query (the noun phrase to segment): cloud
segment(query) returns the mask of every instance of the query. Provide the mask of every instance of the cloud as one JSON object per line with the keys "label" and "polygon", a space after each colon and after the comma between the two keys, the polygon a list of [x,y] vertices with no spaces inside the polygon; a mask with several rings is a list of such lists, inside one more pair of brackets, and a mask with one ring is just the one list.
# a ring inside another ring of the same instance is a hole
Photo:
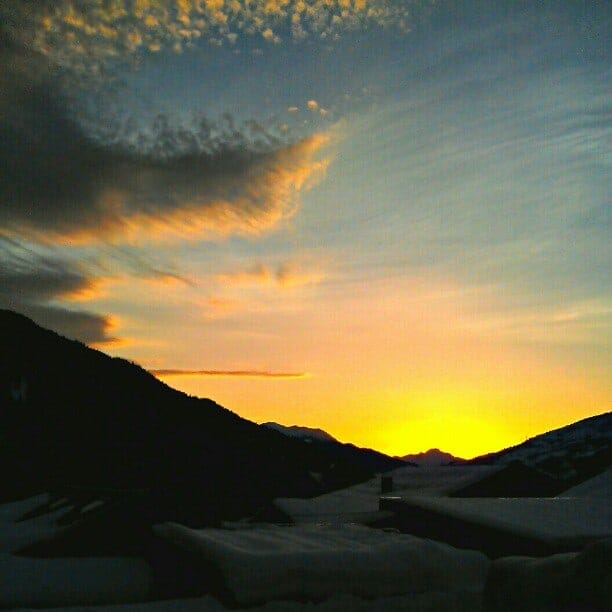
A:
{"label": "cloud", "polygon": [[0,140],[5,144],[0,152],[0,227],[15,234],[43,241],[81,243],[98,239],[119,242],[184,238],[209,238],[232,233],[255,234],[271,229],[295,212],[300,192],[322,176],[330,160],[318,158],[330,137],[316,134],[295,143],[282,145],[269,139],[265,142],[255,142],[249,133],[238,133],[230,121],[223,128],[204,122],[194,131],[174,130],[161,120],[147,144],[139,150],[94,140],[67,111],[68,107],[60,92],[45,82],[24,82],[15,77],[0,94]]}
{"label": "cloud", "polygon": [[48,57],[52,63],[99,75],[107,65],[126,55],[160,51],[164,49],[180,50],[195,44],[202,38],[216,45],[241,36],[259,35],[269,41],[280,42],[277,31],[286,31],[288,36],[298,39],[314,35],[320,38],[334,38],[346,30],[370,24],[408,29],[411,14],[429,9],[433,2],[389,0],[269,0],[265,2],[204,0],[114,0],[110,2],[84,2],[77,0],[10,0],[4,2],[0,12],[3,22],[21,28],[20,37],[27,46]]}
{"label": "cloud", "polygon": [[308,270],[290,262],[283,262],[277,267],[276,274],[276,280],[281,287],[293,287],[312,284],[316,284],[323,280],[324,276],[322,272],[315,270]]}
{"label": "cloud", "polygon": [[217,275],[217,280],[225,284],[259,284],[271,282],[272,278],[272,274],[267,265],[260,262],[245,270],[230,272]]}
{"label": "cloud", "polygon": [[[116,243],[168,239],[207,239],[232,234],[256,234],[272,229],[295,212],[301,192],[322,176],[329,162],[323,155],[330,134],[315,134],[294,143],[252,122],[237,126],[229,116],[216,123],[202,119],[187,126],[173,125],[167,117],[159,117],[154,125],[137,134],[118,128],[113,119],[97,123],[76,110],[70,74],[75,75],[82,88],[86,82],[72,64],[72,54],[80,59],[82,39],[68,36],[73,29],[84,33],[84,39],[118,44],[114,35],[103,28],[129,15],[140,20],[157,14],[160,3],[107,3],[100,5],[67,2],[35,4],[27,0],[22,3],[7,2],[0,10],[0,62],[3,66],[0,82],[0,168],[0,229],[38,241],[71,244],[102,240]],[[54,38],[48,53],[34,44],[37,28],[48,29]],[[196,7],[170,3],[175,7],[166,12],[178,18],[182,12],[191,20]],[[103,54],[95,45],[84,56]],[[120,45],[119,56],[127,51]]]}
{"label": "cloud", "polygon": [[255,370],[192,370],[170,369],[152,369],[148,372],[159,378],[178,376],[226,377],[238,377],[261,378],[294,379],[304,378],[308,377],[308,373],[298,372],[275,372]]}
{"label": "cloud", "polygon": [[241,302],[235,299],[217,296],[212,296],[205,299],[203,306],[205,311],[204,316],[209,319],[213,319],[226,316],[231,313],[236,311],[241,306]]}
{"label": "cloud", "polygon": [[82,342],[91,346],[102,348],[124,344],[125,340],[111,335],[112,330],[118,325],[114,317],[80,310],[71,310],[56,306],[32,304],[21,304],[17,310],[32,319],[41,326],[51,329],[62,335]]}
{"label": "cloud", "polygon": [[[16,294],[8,294],[3,291],[0,295],[0,307],[19,312],[31,318],[40,325],[53,330],[67,337],[78,340],[89,345],[104,346],[118,344],[122,340],[111,335],[112,330],[116,327],[117,323],[113,317],[82,310],[74,310],[52,304],[47,301],[36,299],[36,288],[28,294],[28,289],[36,286],[36,282],[41,280],[40,274],[35,277],[24,275],[20,278],[14,276],[11,280],[13,286],[16,290]],[[0,274],[0,283],[4,281],[4,277]]]}
{"label": "cloud", "polygon": [[226,285],[250,285],[275,284],[281,287],[293,287],[319,283],[325,276],[319,271],[306,269],[304,266],[289,261],[285,261],[272,268],[262,262],[258,262],[246,269],[220,274],[216,277],[219,282]]}
{"label": "cloud", "polygon": [[85,343],[101,345],[119,341],[109,334],[117,322],[111,317],[81,310],[75,310],[54,304],[58,300],[76,301],[92,297],[99,289],[100,280],[88,277],[69,263],[56,259],[34,255],[3,236],[0,236],[0,307],[17,311],[31,318],[39,324],[71,338],[77,339]]}

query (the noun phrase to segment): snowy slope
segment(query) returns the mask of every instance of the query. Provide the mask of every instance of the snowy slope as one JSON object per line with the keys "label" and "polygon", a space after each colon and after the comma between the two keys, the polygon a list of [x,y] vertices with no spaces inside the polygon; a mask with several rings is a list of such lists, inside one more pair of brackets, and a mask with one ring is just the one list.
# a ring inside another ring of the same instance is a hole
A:
{"label": "snowy slope", "polygon": [[536,436],[516,446],[471,460],[472,464],[489,464],[506,465],[514,461],[519,461],[547,472],[557,477],[569,479],[583,476],[587,478],[600,472],[610,465],[612,457],[612,412],[588,418],[555,430]]}
{"label": "snowy slope", "polygon": [[565,491],[557,497],[578,497],[595,498],[605,500],[608,505],[612,499],[612,468],[609,468],[608,470]]}
{"label": "snowy slope", "polygon": [[310,440],[315,439],[319,440],[337,442],[335,438],[323,430],[318,428],[313,428],[295,425],[289,426],[282,425],[274,422],[267,422],[262,424],[263,426],[280,432],[288,436],[306,440]]}

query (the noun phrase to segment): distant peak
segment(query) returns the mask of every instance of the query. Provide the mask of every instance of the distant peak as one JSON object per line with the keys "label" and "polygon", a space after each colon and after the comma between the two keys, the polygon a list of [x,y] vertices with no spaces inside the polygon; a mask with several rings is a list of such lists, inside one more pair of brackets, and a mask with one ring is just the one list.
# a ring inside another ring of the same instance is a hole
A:
{"label": "distant peak", "polygon": [[431,466],[438,466],[447,465],[455,461],[461,461],[463,460],[452,455],[437,448],[432,448],[426,451],[414,454],[405,455],[402,459],[406,461],[412,462],[418,465]]}

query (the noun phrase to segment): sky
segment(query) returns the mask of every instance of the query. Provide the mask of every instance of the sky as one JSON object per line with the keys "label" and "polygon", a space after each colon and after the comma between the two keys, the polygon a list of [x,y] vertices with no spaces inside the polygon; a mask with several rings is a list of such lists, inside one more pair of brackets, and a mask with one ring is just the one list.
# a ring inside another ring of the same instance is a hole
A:
{"label": "sky", "polygon": [[22,312],[41,324],[107,353],[135,361],[176,389],[212,399],[248,419],[323,428],[337,438],[398,456],[437,447],[467,458],[518,443],[541,432],[611,409],[610,153],[611,149],[610,8],[598,1],[339,0],[5,0],[0,9],[0,307]]}

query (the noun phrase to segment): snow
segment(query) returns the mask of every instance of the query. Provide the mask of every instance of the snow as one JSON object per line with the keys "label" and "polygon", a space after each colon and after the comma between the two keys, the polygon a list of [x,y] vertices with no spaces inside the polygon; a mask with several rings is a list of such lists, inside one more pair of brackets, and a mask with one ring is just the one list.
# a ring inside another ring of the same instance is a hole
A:
{"label": "snow", "polygon": [[437,592],[479,592],[483,588],[490,563],[484,554],[474,551],[459,550],[447,545],[403,534],[379,531],[355,525],[327,526],[307,525],[291,527],[259,526],[249,529],[230,531],[219,529],[195,530],[173,523],[155,526],[156,533],[178,546],[211,562],[221,571],[226,585],[240,604],[254,604],[272,600],[294,599],[317,601],[342,593],[364,598],[377,598],[410,593]]}
{"label": "snow", "polygon": [[[459,593],[428,592],[402,596],[388,597],[372,600],[366,600],[347,594],[335,595],[320,603],[287,601],[273,601],[260,606],[248,608],[249,612],[336,612],[340,611],[363,612],[474,612],[480,609],[482,597],[480,593],[463,592]],[[90,610],[95,612],[223,612],[233,608],[227,608],[211,596],[197,599],[188,599],[159,601],[136,604],[87,607],[53,608],[54,612],[73,612]],[[21,612],[27,610],[19,608]]]}
{"label": "snow", "polygon": [[445,496],[476,482],[500,470],[501,466],[478,465],[458,466],[428,466],[399,468],[391,473],[393,477],[393,495],[412,495]]}
{"label": "snow", "polygon": [[379,479],[374,479],[368,482],[359,484],[349,488],[331,492],[312,499],[290,498],[282,498],[274,500],[274,504],[286,514],[290,516],[296,524],[317,523],[325,522],[334,523],[347,523],[351,522],[365,524],[381,516],[378,507],[379,503],[380,485]]}
{"label": "snow", "polygon": [[[600,541],[578,553],[564,553],[543,558],[507,557],[491,562],[480,552],[456,549],[448,545],[390,531],[375,530],[341,522],[372,513],[379,501],[380,479],[310,500],[279,500],[304,512],[306,524],[289,527],[267,525],[233,524],[233,529],[191,529],[171,522],[154,527],[159,536],[216,566],[238,604],[251,606],[253,612],[309,611],[313,612],[350,611],[463,612],[484,609],[500,612],[552,612],[559,609],[604,610],[612,595],[612,538]],[[143,558],[28,558],[10,554],[25,545],[60,532],[54,521],[71,510],[67,500],[50,506],[48,496],[44,495],[0,506],[0,608],[105,612],[222,612],[231,608],[211,596],[183,600],[147,601],[155,596],[153,572]],[[554,542],[582,541],[612,535],[612,510],[608,502],[612,469],[570,490],[558,498],[478,499],[445,498],[440,495],[492,472],[478,465],[437,468],[403,468],[394,471],[394,494],[402,494],[407,503],[458,518]],[[49,514],[19,521],[25,514],[47,503]],[[327,517],[329,524],[307,523],[314,517]]]}
{"label": "snow", "polygon": [[[314,523],[353,523],[366,524],[389,515],[379,512],[380,477],[341,490],[335,491],[311,499],[281,498],[274,500],[274,504],[297,524]],[[434,496],[447,494],[470,484],[501,469],[499,466],[464,466],[420,467],[406,466],[385,474],[393,478],[393,491],[391,495],[397,496],[418,494]]]}
{"label": "snow", "polygon": [[129,558],[61,558],[45,559],[24,557],[11,554],[31,544],[58,534],[64,529],[56,525],[56,521],[71,510],[72,506],[54,506],[54,511],[22,521],[23,516],[50,501],[48,495],[40,495],[19,501],[0,505],[0,608],[20,606],[52,606],[77,604],[140,601],[150,595],[152,584],[152,575],[150,567],[143,559]]}
{"label": "snow", "polygon": [[20,606],[46,607],[104,603],[142,601],[151,596],[153,585],[152,571],[149,566],[143,559],[131,558],[53,558],[47,559],[20,557],[7,554],[0,554],[0,608],[8,608]]}
{"label": "snow", "polygon": [[563,459],[567,464],[559,476],[570,477],[574,474],[571,464],[577,459],[591,456],[605,449],[609,449],[612,438],[612,413],[608,412],[597,416],[588,418],[553,431],[545,433],[530,439],[523,443],[495,454],[490,461],[504,465],[517,460],[531,466],[536,465],[552,458]]}
{"label": "snow", "polygon": [[84,506],[80,511],[81,514],[85,514],[92,511],[93,510],[102,506],[105,504],[105,500],[94,500],[94,501]]}
{"label": "snow", "polygon": [[575,486],[559,495],[558,497],[575,497],[600,498],[608,500],[612,499],[612,468],[611,468],[598,475]]}
{"label": "snow", "polygon": [[47,495],[39,495],[24,500],[0,505],[0,553],[16,551],[31,544],[58,534],[62,529],[55,524],[57,520],[72,509],[72,506],[60,508],[49,514],[43,515],[24,521],[19,521],[24,515],[42,505],[48,503],[49,499]]}
{"label": "snow", "polygon": [[588,547],[580,553],[558,554],[543,558],[509,557],[498,559],[493,563],[485,591],[486,608],[498,612],[556,612],[560,610],[607,610],[612,599],[612,540],[605,540]]}
{"label": "snow", "polygon": [[338,442],[335,438],[326,432],[318,428],[313,428],[295,425],[287,426],[272,422],[267,422],[262,424],[262,426],[275,430],[287,436],[305,440],[316,439],[327,442]]}
{"label": "snow", "polygon": [[612,506],[598,499],[561,497],[554,498],[435,498],[416,496],[403,499],[407,504],[481,525],[499,528],[516,534],[535,538],[559,546],[574,546],[579,547],[586,542],[612,536]]}

